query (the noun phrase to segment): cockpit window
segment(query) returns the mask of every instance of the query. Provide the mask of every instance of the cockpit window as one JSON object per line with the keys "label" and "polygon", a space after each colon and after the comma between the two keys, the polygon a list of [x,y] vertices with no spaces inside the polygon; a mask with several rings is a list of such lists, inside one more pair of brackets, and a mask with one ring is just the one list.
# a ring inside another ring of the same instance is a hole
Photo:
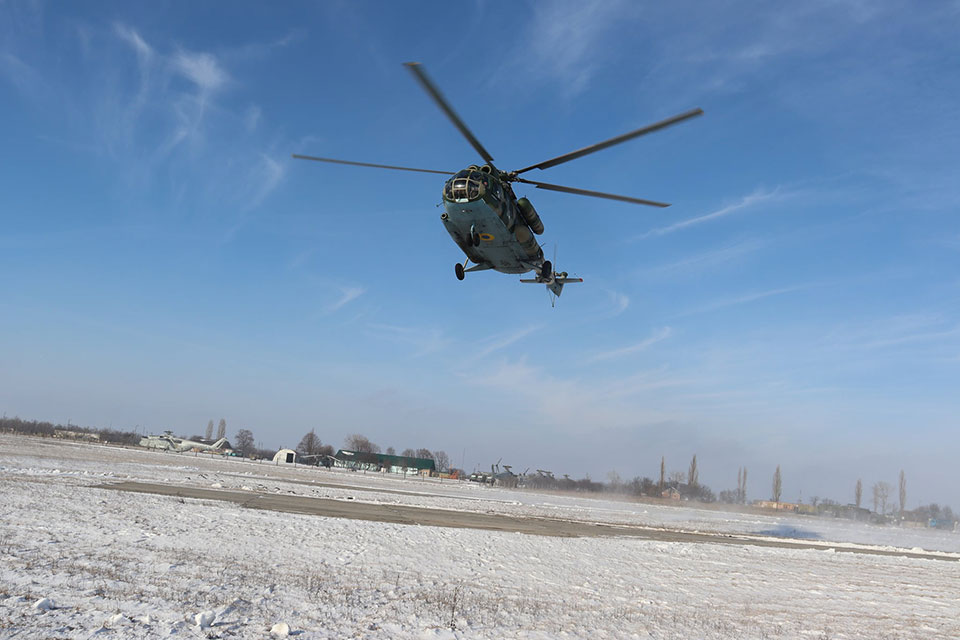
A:
{"label": "cockpit window", "polygon": [[478,199],[489,187],[489,177],[485,174],[481,172],[472,170],[463,170],[458,173],[445,184],[444,191],[444,198],[449,201],[456,202],[465,202]]}

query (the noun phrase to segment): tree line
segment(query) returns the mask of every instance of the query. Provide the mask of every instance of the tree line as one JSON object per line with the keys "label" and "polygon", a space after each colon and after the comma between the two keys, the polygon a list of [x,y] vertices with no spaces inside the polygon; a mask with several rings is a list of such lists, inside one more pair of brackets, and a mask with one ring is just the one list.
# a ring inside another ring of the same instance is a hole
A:
{"label": "tree line", "polygon": [[[667,471],[665,456],[661,458],[658,479],[640,476],[624,481],[616,471],[608,473],[607,483],[592,480],[589,475],[581,479],[572,479],[566,474],[558,478],[548,471],[523,476],[523,487],[596,493],[607,492],[650,498],[678,498],[707,503],[747,504],[747,467],[738,467],[737,488],[722,490],[717,494],[699,480],[699,464],[695,453],[686,471]],[[875,522],[885,522],[890,518],[911,522],[925,523],[942,528],[952,528],[957,520],[950,506],[933,503],[906,510],[907,486],[905,472],[900,469],[895,497],[892,485],[884,481],[875,482],[870,488],[872,512],[863,507],[864,489],[862,479],[858,479],[853,490],[855,517],[862,511],[867,511]],[[138,445],[142,436],[135,431],[106,428],[85,427],[3,416],[0,420],[0,431],[51,437],[67,434],[74,438],[79,434],[95,435],[100,442],[132,446]],[[384,453],[403,457],[433,459],[438,471],[453,471],[449,456],[442,450],[432,451],[426,448],[406,448],[398,455],[393,447],[387,447],[385,451],[362,434],[352,434],[345,437],[343,449],[367,453]],[[322,442],[314,428],[303,436],[295,450],[301,457],[315,464],[322,464],[335,454],[333,446]],[[278,450],[258,447],[251,429],[239,429],[234,436],[232,448],[244,457],[271,459]],[[835,500],[813,496],[809,505],[820,515],[844,515],[846,508]],[[227,422],[221,417],[214,433],[214,420],[208,421],[204,436],[194,435],[188,439],[211,441],[226,437]],[[780,504],[782,496],[782,469],[777,465],[771,484],[771,501]]]}

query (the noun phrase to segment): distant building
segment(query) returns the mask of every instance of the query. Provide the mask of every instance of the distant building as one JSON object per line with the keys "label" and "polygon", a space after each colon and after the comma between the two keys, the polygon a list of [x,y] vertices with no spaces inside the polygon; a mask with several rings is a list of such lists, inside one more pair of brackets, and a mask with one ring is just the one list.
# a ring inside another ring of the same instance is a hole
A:
{"label": "distant building", "polygon": [[803,513],[816,514],[816,509],[810,505],[806,505],[795,503],[784,502],[766,501],[759,500],[754,502],[754,506],[766,509],[771,509],[781,511],[786,511],[798,513]]}
{"label": "distant building", "polygon": [[296,451],[289,449],[280,449],[273,457],[273,462],[277,464],[296,464]]}
{"label": "distant building", "polygon": [[401,456],[375,453],[369,453],[345,450],[339,450],[333,458],[333,466],[358,470],[367,470],[401,474],[410,474],[431,475],[435,470],[435,463],[434,459]]}
{"label": "distant building", "polygon": [[670,487],[663,490],[661,497],[664,498],[674,500],[681,500],[681,493],[676,487]]}
{"label": "distant building", "polygon": [[92,441],[100,441],[100,435],[96,433],[59,429],[54,429],[54,438],[62,438]]}

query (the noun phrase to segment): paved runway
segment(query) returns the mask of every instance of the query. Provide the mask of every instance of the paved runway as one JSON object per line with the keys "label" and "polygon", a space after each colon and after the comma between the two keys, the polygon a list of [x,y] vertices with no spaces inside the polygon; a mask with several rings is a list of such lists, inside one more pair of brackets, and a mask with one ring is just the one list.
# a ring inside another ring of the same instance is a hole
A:
{"label": "paved runway", "polygon": [[834,550],[838,552],[957,561],[957,557],[944,554],[908,550],[833,546],[799,541],[749,537],[724,534],[697,533],[624,525],[612,525],[535,517],[527,517],[394,505],[389,505],[280,494],[132,482],[119,482],[95,487],[129,492],[232,502],[244,507],[283,512],[401,524],[475,529],[558,537],[631,537],[653,541],[745,545],[791,549]]}

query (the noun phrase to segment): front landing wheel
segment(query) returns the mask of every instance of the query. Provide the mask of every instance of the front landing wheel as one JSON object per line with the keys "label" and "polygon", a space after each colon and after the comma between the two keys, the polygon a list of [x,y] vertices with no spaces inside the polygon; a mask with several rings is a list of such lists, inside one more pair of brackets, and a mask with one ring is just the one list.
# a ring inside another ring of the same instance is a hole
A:
{"label": "front landing wheel", "polygon": [[459,262],[455,264],[455,272],[457,279],[461,281],[464,280],[465,276],[464,266]]}

